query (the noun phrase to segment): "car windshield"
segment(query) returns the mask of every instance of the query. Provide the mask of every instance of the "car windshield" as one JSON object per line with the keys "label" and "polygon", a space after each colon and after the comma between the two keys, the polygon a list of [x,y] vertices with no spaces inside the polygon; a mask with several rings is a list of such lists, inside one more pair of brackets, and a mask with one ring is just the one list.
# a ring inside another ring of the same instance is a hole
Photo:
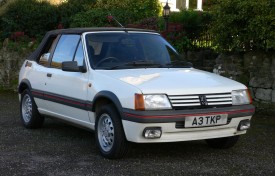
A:
{"label": "car windshield", "polygon": [[169,43],[160,36],[160,35],[152,33],[145,33],[123,32],[110,32],[106,33],[90,33],[86,35],[86,42],[87,48],[90,64],[93,69],[104,69],[108,70],[115,69],[124,69],[147,68],[184,67],[190,67]]}

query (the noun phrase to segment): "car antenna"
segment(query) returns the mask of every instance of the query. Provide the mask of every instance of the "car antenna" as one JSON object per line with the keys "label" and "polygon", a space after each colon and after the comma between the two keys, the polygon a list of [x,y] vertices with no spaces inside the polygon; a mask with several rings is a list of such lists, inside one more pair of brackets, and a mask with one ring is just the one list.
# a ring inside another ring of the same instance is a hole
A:
{"label": "car antenna", "polygon": [[110,14],[108,16],[108,20],[110,23],[113,19],[121,28],[124,28],[125,32],[129,33],[128,32],[127,29],[113,16]]}

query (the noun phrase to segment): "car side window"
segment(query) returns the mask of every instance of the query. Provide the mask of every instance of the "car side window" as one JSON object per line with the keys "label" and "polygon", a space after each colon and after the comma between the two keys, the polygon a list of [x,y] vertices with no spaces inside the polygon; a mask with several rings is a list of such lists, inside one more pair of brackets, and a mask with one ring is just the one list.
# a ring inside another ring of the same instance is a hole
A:
{"label": "car side window", "polygon": [[47,67],[50,60],[50,57],[51,53],[53,50],[58,38],[57,36],[51,36],[46,43],[41,52],[41,55],[40,55],[38,63],[41,65],[45,66]]}
{"label": "car side window", "polygon": [[84,57],[83,48],[82,42],[80,40],[76,53],[75,54],[74,61],[77,61],[77,65],[79,66],[83,66]]}
{"label": "car side window", "polygon": [[74,57],[76,50],[78,44],[80,39],[80,35],[62,35],[59,40],[55,50],[53,56],[51,64],[51,67],[56,68],[61,68],[62,62],[67,61],[72,61]]}

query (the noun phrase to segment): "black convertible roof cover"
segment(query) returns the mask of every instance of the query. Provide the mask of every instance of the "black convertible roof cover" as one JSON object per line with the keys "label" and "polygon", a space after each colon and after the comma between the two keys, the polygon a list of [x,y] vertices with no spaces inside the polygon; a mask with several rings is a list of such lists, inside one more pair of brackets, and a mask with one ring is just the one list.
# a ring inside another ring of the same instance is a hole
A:
{"label": "black convertible roof cover", "polygon": [[46,33],[43,39],[36,50],[28,57],[28,60],[31,60],[38,61],[39,58],[38,57],[43,53],[41,53],[44,47],[47,43],[47,42],[51,37],[63,34],[79,34],[79,35],[86,32],[98,32],[103,31],[101,32],[108,31],[129,31],[146,32],[150,32],[157,33],[156,31],[144,29],[126,28],[112,28],[106,27],[104,28],[75,28],[65,29],[53,30]]}

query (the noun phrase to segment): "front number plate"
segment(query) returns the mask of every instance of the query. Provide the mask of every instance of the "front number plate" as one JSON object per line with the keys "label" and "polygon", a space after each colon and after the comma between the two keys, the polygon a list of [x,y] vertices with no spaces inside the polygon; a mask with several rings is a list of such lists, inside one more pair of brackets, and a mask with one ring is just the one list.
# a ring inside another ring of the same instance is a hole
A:
{"label": "front number plate", "polygon": [[198,116],[192,116],[186,117],[185,122],[185,127],[197,127],[210,126],[223,125],[227,123],[227,114],[224,114],[220,115],[216,115]]}

